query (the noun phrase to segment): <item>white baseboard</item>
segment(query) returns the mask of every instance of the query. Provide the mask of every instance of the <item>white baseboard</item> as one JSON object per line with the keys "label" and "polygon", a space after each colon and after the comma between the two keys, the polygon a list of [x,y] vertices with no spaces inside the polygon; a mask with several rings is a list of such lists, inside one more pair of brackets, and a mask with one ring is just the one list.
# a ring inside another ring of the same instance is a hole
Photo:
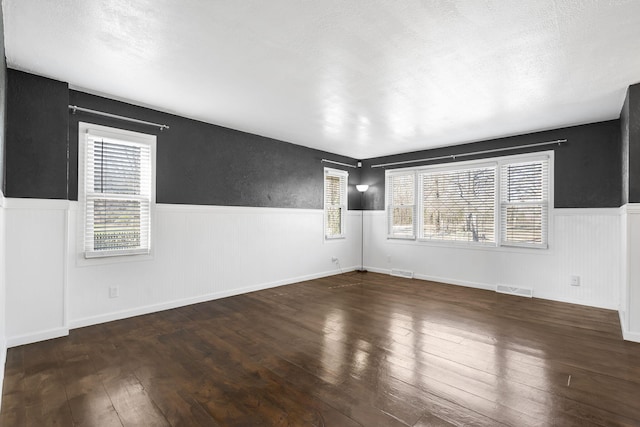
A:
{"label": "white baseboard", "polygon": [[495,291],[496,286],[477,282],[464,281],[460,280],[446,278],[426,275],[416,274],[415,278],[422,280],[430,281],[447,284],[466,287],[486,290]]}
{"label": "white baseboard", "polygon": [[618,311],[619,314],[620,322],[622,333],[624,340],[634,342],[640,343],[640,332],[634,332],[628,331],[626,327],[626,323],[624,318],[622,312]]}
{"label": "white baseboard", "polygon": [[542,293],[537,293],[534,289],[533,297],[535,298],[553,301],[584,306],[589,307],[599,308],[617,311],[618,309],[618,304],[613,304],[609,305],[591,301],[578,301],[560,297],[556,296],[552,296]]}
{"label": "white baseboard", "polygon": [[158,312],[190,305],[243,294],[300,282],[344,273],[357,270],[360,266],[354,266],[338,270],[334,270],[266,283],[220,292],[213,293],[156,304],[125,310],[109,313],[101,315],[72,320],[69,323],[69,329],[74,329],[127,318]]}
{"label": "white baseboard", "polygon": [[[492,291],[495,291],[496,285],[477,282],[465,281],[447,278],[443,277],[439,277],[421,274],[415,274],[414,277],[416,279],[436,282],[440,283]],[[583,302],[560,298],[543,294],[537,293],[534,291],[533,297],[536,298],[560,302],[566,303],[613,310],[617,311],[618,307],[589,301],[587,302]],[[369,271],[384,274],[390,274],[392,270],[366,266],[365,268]]]}
{"label": "white baseboard", "polygon": [[[6,360],[6,344],[7,343],[4,342],[0,343],[0,406],[1,408],[2,399],[2,395],[4,376],[5,372]],[[0,191],[0,195],[1,197],[1,193]]]}
{"label": "white baseboard", "polygon": [[364,269],[370,272],[378,273],[383,274],[391,274],[391,269],[385,269],[374,267],[368,266],[364,266]]}
{"label": "white baseboard", "polygon": [[9,348],[33,343],[61,337],[69,335],[69,329],[64,327],[60,327],[34,333],[11,337],[7,337],[7,347]]}
{"label": "white baseboard", "polygon": [[[481,283],[475,282],[464,281],[440,277],[426,275],[420,274],[415,274],[414,277],[416,279],[435,282],[453,285],[486,290],[495,290],[495,286]],[[391,269],[384,269],[373,267],[368,267],[364,267],[369,271],[384,274],[391,274]]]}

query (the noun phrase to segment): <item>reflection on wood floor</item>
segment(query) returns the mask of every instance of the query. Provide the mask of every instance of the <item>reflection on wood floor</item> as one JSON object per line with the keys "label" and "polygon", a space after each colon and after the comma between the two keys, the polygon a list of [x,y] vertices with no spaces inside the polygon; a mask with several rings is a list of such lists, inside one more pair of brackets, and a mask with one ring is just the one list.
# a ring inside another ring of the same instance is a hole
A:
{"label": "reflection on wood floor", "polygon": [[377,274],[354,272],[70,331],[70,336],[8,350],[0,423],[4,426],[87,425],[103,426],[178,425],[244,426],[497,426],[541,426],[640,425],[640,345],[622,341],[617,312]]}

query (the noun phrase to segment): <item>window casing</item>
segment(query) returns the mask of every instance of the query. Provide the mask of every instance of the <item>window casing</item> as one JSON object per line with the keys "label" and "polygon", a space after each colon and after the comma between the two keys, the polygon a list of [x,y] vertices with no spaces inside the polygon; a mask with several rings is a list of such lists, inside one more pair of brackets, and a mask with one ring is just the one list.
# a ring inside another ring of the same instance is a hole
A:
{"label": "window casing", "polygon": [[481,246],[512,246],[536,248],[548,248],[549,208],[552,204],[552,172],[553,151],[542,153],[520,155],[442,165],[395,170],[387,170],[386,175],[386,186],[388,239],[415,239],[426,242],[440,242]]}
{"label": "window casing", "polygon": [[83,213],[82,246],[85,259],[116,256],[149,254],[151,250],[151,232],[153,215],[155,204],[155,154],[156,140],[155,136],[85,123],[79,123],[79,200]]}
{"label": "window casing", "polygon": [[539,159],[505,164],[501,165],[501,196],[500,200],[501,234],[501,245],[506,246],[530,246],[535,247],[547,245],[549,186],[549,160]]}
{"label": "window casing", "polygon": [[387,224],[388,229],[387,231],[389,238],[410,239],[415,238],[415,188],[416,178],[414,173],[400,172],[391,172],[387,174],[386,185],[388,219]]}
{"label": "window casing", "polygon": [[325,239],[333,239],[344,238],[346,234],[347,191],[348,172],[330,168],[324,168],[324,223]]}
{"label": "window casing", "polygon": [[417,172],[420,184],[419,190],[421,195],[420,228],[420,239],[435,241],[490,243],[495,242],[495,205],[496,185],[494,164],[485,166]]}

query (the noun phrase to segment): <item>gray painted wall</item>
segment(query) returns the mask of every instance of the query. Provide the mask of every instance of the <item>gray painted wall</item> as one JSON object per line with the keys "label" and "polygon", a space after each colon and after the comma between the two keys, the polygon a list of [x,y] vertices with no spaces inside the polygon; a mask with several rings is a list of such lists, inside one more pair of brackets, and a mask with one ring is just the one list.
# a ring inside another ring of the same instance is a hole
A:
{"label": "gray painted wall", "polygon": [[5,53],[4,40],[3,13],[0,6],[0,188],[4,194],[5,190],[5,136],[7,85],[7,74]]}
{"label": "gray painted wall", "polygon": [[[372,169],[371,165],[473,152],[498,148],[513,147],[540,142],[562,139],[568,139],[562,146],[548,146],[536,150],[555,150],[554,191],[555,207],[567,208],[619,207],[621,203],[621,165],[622,161],[620,137],[620,124],[619,119],[605,122],[565,128],[442,148],[365,160],[363,168],[363,183],[371,185],[364,208],[371,210],[384,210],[385,196],[384,180],[385,172],[382,168]],[[512,149],[499,155],[510,155],[531,152],[536,149]],[[466,157],[463,160],[470,160],[497,156],[497,153]],[[442,160],[435,162],[423,162],[422,165],[427,165],[453,162],[453,160]],[[422,164],[416,163],[405,166],[417,166]]]}
{"label": "gray painted wall", "polygon": [[[623,201],[626,194],[629,198],[624,202],[636,203],[640,202],[640,84],[635,84],[628,88],[623,108],[621,113],[622,145],[623,171],[622,176],[623,183]],[[628,188],[624,188],[625,184]]]}
{"label": "gray painted wall", "polygon": [[[78,122],[82,121],[157,135],[156,201],[160,203],[321,209],[323,205],[323,158],[350,164],[357,163],[354,159],[250,134],[69,89],[66,83],[10,69],[7,132],[7,196],[77,200],[78,160]],[[153,127],[83,113],[69,114],[69,104],[119,115],[169,125],[171,129],[163,131]],[[349,209],[359,209],[360,198],[354,186],[359,182],[359,169],[332,167],[349,170]]]}

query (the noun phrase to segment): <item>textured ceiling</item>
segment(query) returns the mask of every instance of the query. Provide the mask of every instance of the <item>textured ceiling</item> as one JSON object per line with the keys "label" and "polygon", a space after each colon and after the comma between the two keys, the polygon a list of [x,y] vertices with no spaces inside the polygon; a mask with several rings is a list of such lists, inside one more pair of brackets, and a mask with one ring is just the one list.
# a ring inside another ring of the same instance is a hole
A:
{"label": "textured ceiling", "polygon": [[328,0],[239,0],[235,1],[171,0],[3,0],[6,54],[9,67],[69,82],[74,88],[237,129],[357,158],[367,158],[609,119],[618,118],[627,86],[640,81],[640,1],[636,0],[468,0],[464,1]]}

